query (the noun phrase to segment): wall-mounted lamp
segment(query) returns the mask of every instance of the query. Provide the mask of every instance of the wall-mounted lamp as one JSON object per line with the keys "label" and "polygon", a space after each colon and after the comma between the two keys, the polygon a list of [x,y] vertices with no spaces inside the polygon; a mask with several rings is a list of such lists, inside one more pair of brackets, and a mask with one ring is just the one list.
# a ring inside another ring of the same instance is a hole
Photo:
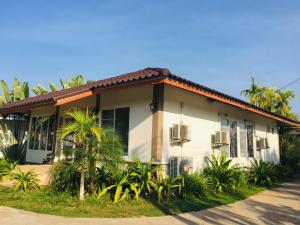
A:
{"label": "wall-mounted lamp", "polygon": [[152,102],[149,104],[150,110],[153,114],[157,109],[157,105],[158,106],[157,102]]}
{"label": "wall-mounted lamp", "polygon": [[224,117],[228,117],[228,114],[226,113],[218,113],[218,115]]}

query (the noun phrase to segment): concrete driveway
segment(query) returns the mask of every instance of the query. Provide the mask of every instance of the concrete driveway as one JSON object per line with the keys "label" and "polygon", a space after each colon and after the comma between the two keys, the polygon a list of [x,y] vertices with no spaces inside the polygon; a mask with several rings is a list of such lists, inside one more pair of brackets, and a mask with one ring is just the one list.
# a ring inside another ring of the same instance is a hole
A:
{"label": "concrete driveway", "polygon": [[0,206],[0,225],[65,225],[69,224],[76,225],[115,225],[119,224],[124,225],[128,224],[133,225],[143,225],[154,224],[158,225],[167,224],[175,225],[180,224],[258,224],[300,224],[300,178],[292,182],[285,183],[275,188],[263,192],[253,196],[245,200],[228,205],[209,209],[197,212],[186,213],[175,216],[152,217],[126,218],[113,219],[109,218],[105,219],[101,219],[69,218],[54,216],[39,214]]}

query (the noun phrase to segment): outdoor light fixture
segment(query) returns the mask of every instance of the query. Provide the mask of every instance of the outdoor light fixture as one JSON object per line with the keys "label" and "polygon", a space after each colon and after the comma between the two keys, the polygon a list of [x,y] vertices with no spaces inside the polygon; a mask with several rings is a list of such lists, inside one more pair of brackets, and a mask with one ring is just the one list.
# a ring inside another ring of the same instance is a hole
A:
{"label": "outdoor light fixture", "polygon": [[157,109],[157,102],[152,102],[149,104],[150,110],[153,114]]}

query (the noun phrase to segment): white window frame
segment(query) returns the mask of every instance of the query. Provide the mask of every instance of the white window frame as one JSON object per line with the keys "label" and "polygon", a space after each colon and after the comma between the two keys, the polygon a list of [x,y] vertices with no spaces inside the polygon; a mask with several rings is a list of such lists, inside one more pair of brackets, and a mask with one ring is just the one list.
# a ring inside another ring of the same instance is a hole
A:
{"label": "white window frame", "polygon": [[[70,119],[72,117],[61,117],[57,120],[60,120],[62,118],[63,123],[60,125],[58,126],[63,126],[64,127],[66,123],[66,119]],[[60,151],[61,150],[65,150],[63,149],[64,145],[64,140],[60,140],[58,143]],[[76,147],[76,145],[74,141],[72,148],[75,149]]]}
{"label": "white window frame", "polygon": [[[248,136],[246,140],[247,145],[246,146],[246,150],[247,156],[245,156],[241,157],[240,154],[241,156],[240,150],[241,152],[240,145],[240,125],[241,123],[246,125],[246,129],[247,131],[247,126],[250,125],[253,127],[253,146],[253,150],[254,152],[254,148],[255,130],[255,124],[251,122],[243,121],[227,117],[219,117],[219,129],[220,131],[222,126],[221,124],[221,120],[228,120],[230,126],[230,122],[235,121],[233,122],[237,122],[237,157],[231,157],[230,154],[230,144],[232,143],[229,143],[229,148],[228,157],[229,159],[240,158],[254,158],[254,153],[253,153],[253,157],[249,157],[248,150]],[[227,131],[230,132],[230,131],[231,130]]]}
{"label": "white window frame", "polygon": [[[52,115],[44,115],[40,116],[31,116],[30,119],[30,127],[29,131],[30,130],[28,138],[27,148],[28,150],[37,151],[48,151],[50,152],[54,150],[52,149],[50,150],[47,149],[48,146],[49,132],[49,123],[48,121],[47,130],[47,135],[46,146],[45,144],[46,148],[46,149],[41,149],[41,136],[42,126],[41,126],[38,138],[39,140],[39,145],[38,149],[31,149],[30,146],[31,137],[32,129],[32,119],[35,118],[40,118],[47,117],[49,120]],[[55,145],[55,143],[52,144]],[[51,147],[53,148],[53,146]]]}
{"label": "white window frame", "polygon": [[113,126],[113,135],[115,135],[115,130],[116,116],[116,111],[117,109],[128,108],[129,110],[129,123],[128,140],[127,153],[122,155],[125,158],[129,159],[130,155],[130,150],[129,152],[130,146],[130,126],[131,118],[130,120],[131,114],[131,107],[128,105],[120,105],[122,106],[118,106],[104,107],[100,109],[102,110],[99,110],[100,117],[99,120],[99,126],[102,126],[102,115],[103,111],[109,110],[113,110],[114,111]]}

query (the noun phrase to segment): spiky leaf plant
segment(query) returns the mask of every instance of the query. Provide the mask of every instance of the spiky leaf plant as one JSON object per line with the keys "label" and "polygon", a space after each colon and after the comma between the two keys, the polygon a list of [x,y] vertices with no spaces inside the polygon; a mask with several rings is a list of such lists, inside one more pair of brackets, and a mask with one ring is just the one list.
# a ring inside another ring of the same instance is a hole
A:
{"label": "spiky leaf plant", "polygon": [[26,191],[30,190],[39,189],[40,188],[39,183],[40,182],[38,178],[37,180],[37,174],[32,170],[25,172],[18,170],[18,172],[12,174],[12,179],[16,181],[16,183],[13,190],[15,191],[19,191],[21,190],[26,192]]}

